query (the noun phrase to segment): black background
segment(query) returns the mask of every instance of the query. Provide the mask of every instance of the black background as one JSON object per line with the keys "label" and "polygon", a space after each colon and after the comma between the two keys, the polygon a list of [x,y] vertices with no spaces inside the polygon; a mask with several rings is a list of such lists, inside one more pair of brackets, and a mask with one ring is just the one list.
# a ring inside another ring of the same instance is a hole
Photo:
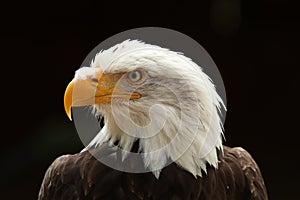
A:
{"label": "black background", "polygon": [[93,48],[108,37],[128,29],[146,26],[156,26],[174,29],[188,35],[200,43],[208,52],[214,60],[221,72],[227,93],[228,109],[225,125],[226,146],[242,146],[251,153],[259,165],[264,176],[270,199],[296,199],[299,185],[299,156],[298,152],[299,116],[299,75],[297,71],[299,64],[299,14],[297,5],[290,1],[277,0],[271,1],[245,1],[231,0],[219,1],[215,0],[192,5],[188,3],[176,2],[165,3],[148,1],[135,3],[126,2],[122,3],[114,2],[111,6],[103,2],[87,1],[79,3],[70,2],[66,3],[28,2],[14,2],[7,6],[2,6],[1,19],[1,58],[1,109],[2,119],[0,165],[1,183],[1,199],[36,199],[43,176],[47,168],[56,157],[68,153],[75,153],[81,150],[82,146],[73,123],[68,120],[63,108],[63,96],[65,88],[84,59]]}

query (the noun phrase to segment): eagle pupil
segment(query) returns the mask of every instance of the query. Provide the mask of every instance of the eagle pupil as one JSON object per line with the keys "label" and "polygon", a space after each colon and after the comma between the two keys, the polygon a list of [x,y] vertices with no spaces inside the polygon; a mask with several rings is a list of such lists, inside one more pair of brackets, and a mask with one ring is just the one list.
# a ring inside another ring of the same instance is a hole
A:
{"label": "eagle pupil", "polygon": [[138,72],[133,73],[131,75],[131,77],[134,81],[137,77],[137,74],[136,73]]}

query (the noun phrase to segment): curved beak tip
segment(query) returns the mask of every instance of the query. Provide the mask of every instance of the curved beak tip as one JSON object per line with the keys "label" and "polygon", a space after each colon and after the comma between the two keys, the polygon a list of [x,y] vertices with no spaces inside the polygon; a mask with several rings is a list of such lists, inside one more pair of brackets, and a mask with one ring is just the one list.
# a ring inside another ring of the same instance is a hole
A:
{"label": "curved beak tip", "polygon": [[67,115],[70,121],[72,121],[71,110],[68,114],[67,112]]}
{"label": "curved beak tip", "polygon": [[73,91],[74,83],[72,80],[68,85],[64,95],[64,108],[67,115],[70,120],[72,121],[71,111],[72,105]]}

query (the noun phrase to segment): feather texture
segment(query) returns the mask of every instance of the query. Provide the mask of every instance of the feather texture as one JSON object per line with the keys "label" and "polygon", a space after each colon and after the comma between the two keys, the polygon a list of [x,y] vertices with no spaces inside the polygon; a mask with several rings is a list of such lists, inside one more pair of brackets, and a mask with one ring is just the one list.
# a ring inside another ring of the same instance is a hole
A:
{"label": "feather texture", "polygon": [[[190,173],[174,163],[164,168],[161,172],[160,178],[156,179],[152,173],[128,173],[115,170],[106,166],[93,157],[89,151],[82,152],[78,154],[62,156],[55,160],[46,172],[39,194],[39,200],[80,199],[98,199],[103,200],[114,199],[124,199],[133,200],[137,199],[150,200],[164,199],[177,200],[263,200],[267,200],[268,198],[262,175],[257,165],[248,152],[241,148],[234,148],[224,147],[224,153],[219,152],[219,167],[216,169],[207,165],[207,173],[201,177],[196,178]],[[100,154],[120,164],[123,162],[121,157],[116,154],[116,149],[109,146],[106,143],[91,151],[94,154]],[[125,160],[124,162],[130,162],[130,160]]]}

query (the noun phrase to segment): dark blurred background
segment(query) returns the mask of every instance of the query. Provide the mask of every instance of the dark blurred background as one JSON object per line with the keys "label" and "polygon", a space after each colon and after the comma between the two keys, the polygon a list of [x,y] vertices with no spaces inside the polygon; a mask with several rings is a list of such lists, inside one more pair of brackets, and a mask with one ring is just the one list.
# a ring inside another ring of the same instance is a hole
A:
{"label": "dark blurred background", "polygon": [[1,57],[1,65],[2,121],[0,163],[1,185],[1,199],[36,199],[46,169],[56,157],[65,154],[78,152],[83,148],[73,123],[68,120],[63,107],[63,96],[65,88],[89,52],[101,42],[110,36],[129,29],[146,26],[156,26],[174,29],[188,35],[200,43],[208,52],[214,60],[222,75],[227,93],[228,109],[225,125],[226,146],[242,146],[251,153],[259,165],[264,176],[270,199],[297,199],[299,184],[299,152],[298,148],[299,120],[299,74],[297,70],[299,66],[299,7],[290,0],[249,1],[235,0],[215,0],[192,5],[192,4],[174,1],[169,3],[147,1],[136,3],[125,2],[121,3],[115,1],[112,5],[99,1],[93,1],[56,3],[44,2],[13,2],[5,6],[1,5]]}

